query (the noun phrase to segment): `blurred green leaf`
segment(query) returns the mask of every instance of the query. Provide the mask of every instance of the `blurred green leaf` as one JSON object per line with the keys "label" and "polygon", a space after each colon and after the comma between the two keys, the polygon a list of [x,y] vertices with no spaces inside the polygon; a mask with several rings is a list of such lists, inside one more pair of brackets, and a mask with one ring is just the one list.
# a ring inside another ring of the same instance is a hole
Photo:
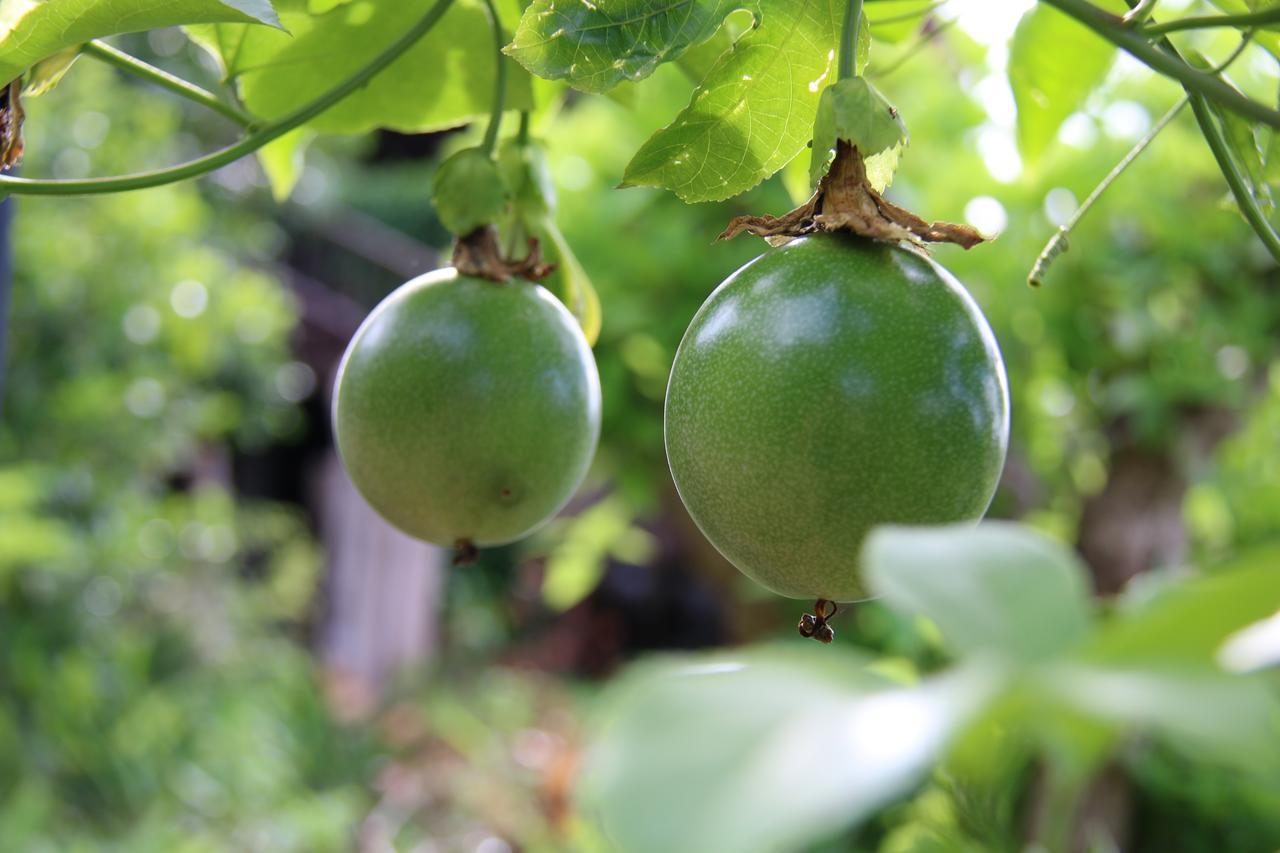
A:
{"label": "blurred green leaf", "polygon": [[881,0],[864,6],[869,26],[865,28],[874,40],[889,43],[898,43],[920,30],[929,17],[929,12],[941,5],[937,0]]}
{"label": "blurred green leaf", "polygon": [[1017,106],[1017,130],[1019,147],[1024,158],[1031,162],[1037,161],[1056,136],[1061,125],[1073,113],[1083,109],[1086,98],[1104,79],[1115,58],[1116,48],[1064,14],[1044,4],[1038,4],[1024,15],[1011,42],[1008,73]]}
{"label": "blurred green leaf", "polygon": [[[654,186],[669,189],[686,202],[723,200],[752,188],[782,168],[810,141],[821,89],[835,73],[836,40],[841,26],[843,6],[826,0],[761,0],[757,27],[737,41],[730,52],[723,55],[695,91],[688,106],[668,125],[655,133],[634,156],[624,172],[623,186]],[[780,66],[787,69],[785,76],[772,71]]]}
{"label": "blurred green leaf", "polygon": [[1020,525],[988,521],[980,525],[933,528],[887,527],[874,530],[864,546],[863,557],[870,588],[896,610],[928,617],[937,624],[947,644],[959,654],[988,653],[1027,663],[1056,656],[1080,642],[1089,632],[1092,620],[1085,571],[1071,550]]}
{"label": "blurred green leaf", "polygon": [[1262,680],[1207,671],[1191,672],[1174,670],[1098,667],[1074,664],[1042,670],[1038,679],[1039,688],[1059,701],[1099,720],[1130,729],[1154,733],[1189,747],[1210,751],[1216,759],[1250,765],[1280,767],[1280,742],[1276,738],[1276,722],[1280,707],[1275,694]]}
{"label": "blurred green leaf", "polygon": [[275,140],[257,151],[257,155],[271,187],[273,197],[280,203],[289,197],[301,176],[304,166],[306,149],[316,134],[305,127],[295,130]]}
{"label": "blurred green leaf", "polygon": [[1212,666],[1223,643],[1233,632],[1272,615],[1280,606],[1280,545],[1257,549],[1209,574],[1184,583],[1172,585],[1152,600],[1114,617],[1081,648],[1080,656],[1082,660],[1128,665],[1159,662],[1190,667]]}
{"label": "blurred green leaf", "polygon": [[621,848],[636,853],[722,850],[746,853],[797,849],[863,819],[919,782],[959,726],[982,707],[994,685],[990,672],[964,670],[908,688],[894,686],[845,661],[833,661],[819,650],[758,650],[638,667],[609,689],[602,724],[587,759],[580,793],[585,807],[601,816],[605,828]]}
{"label": "blurred green leaf", "polygon": [[634,525],[630,506],[617,496],[610,496],[566,522],[556,536],[556,542],[548,557],[542,588],[543,599],[552,609],[563,610],[572,607],[593,591],[602,576],[608,559],[612,557],[634,564],[646,564],[656,550],[652,536]]}

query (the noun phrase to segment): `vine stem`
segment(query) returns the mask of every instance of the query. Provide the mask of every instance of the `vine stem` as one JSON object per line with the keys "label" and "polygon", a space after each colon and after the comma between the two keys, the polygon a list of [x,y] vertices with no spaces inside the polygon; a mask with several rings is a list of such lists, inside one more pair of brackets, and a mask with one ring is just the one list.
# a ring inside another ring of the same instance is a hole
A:
{"label": "vine stem", "polygon": [[856,57],[859,31],[862,24],[863,10],[863,0],[848,0],[845,11],[842,29],[840,50],[838,62],[837,80],[851,79],[856,76]]}
{"label": "vine stem", "polygon": [[236,161],[311,120],[361,87],[401,56],[434,26],[450,7],[452,0],[437,0],[430,10],[393,43],[361,69],[320,96],[283,117],[268,123],[232,145],[191,161],[164,169],[113,177],[67,180],[42,180],[0,176],[0,195],[79,195],[121,192],[159,186],[203,175]]}
{"label": "vine stem", "polygon": [[495,77],[493,101],[488,125],[483,138],[482,149],[486,155],[492,158],[505,106],[506,82],[507,71],[506,60],[503,51],[505,41],[500,20],[493,0],[484,0],[491,23],[495,44]]}
{"label": "vine stem", "polygon": [[1211,15],[1176,19],[1164,23],[1147,25],[1143,30],[1146,35],[1152,37],[1183,30],[1229,27],[1251,28],[1280,23],[1280,8],[1272,8],[1256,12],[1226,15]]}
{"label": "vine stem", "polygon": [[1141,1],[1122,17],[1122,23],[1127,26],[1140,26],[1146,22],[1153,13],[1159,0],[1139,0]]}
{"label": "vine stem", "polygon": [[1066,223],[1062,225],[1045,246],[1028,277],[1028,285],[1039,288],[1053,261],[1067,249],[1069,235],[1093,206],[1110,187],[1151,144],[1156,138],[1188,104],[1189,98],[1185,94],[1116,165],[1094,189]]}
{"label": "vine stem", "polygon": [[[1244,175],[1244,170],[1233,154],[1222,126],[1214,117],[1207,100],[1201,93],[1192,91],[1184,84],[1198,125],[1211,150],[1244,218],[1275,260],[1280,261],[1280,238],[1267,216],[1262,210]],[[1167,36],[1161,36],[1159,52],[1166,54],[1185,65],[1180,53]],[[1249,30],[1244,36],[1237,52],[1232,55],[1231,60],[1240,54],[1253,38],[1253,31]],[[1225,63],[1213,72],[1215,77],[1230,63]],[[1140,0],[1125,0],[1126,4],[1132,6]]]}
{"label": "vine stem", "polygon": [[[1028,277],[1028,285],[1038,287],[1042,284],[1050,266],[1068,247],[1069,235],[1113,184],[1152,143],[1191,101],[1191,94],[1185,95],[1148,131],[1094,189],[1072,216],[1050,239],[1037,259]],[[1226,70],[1241,54],[1253,38],[1250,34],[1245,36],[1229,56],[1214,70],[1215,74]]]}
{"label": "vine stem", "polygon": [[[1097,7],[1085,0],[1040,0],[1078,21],[1127,52],[1154,70],[1174,79],[1186,88],[1244,116],[1280,129],[1280,112],[1252,100],[1214,75],[1193,68],[1185,62],[1175,50],[1161,49],[1149,42],[1144,32],[1123,26],[1121,18]],[[1126,0],[1132,8],[1137,5],[1136,0]]]}
{"label": "vine stem", "polygon": [[259,123],[256,119],[221,99],[217,95],[173,74],[151,65],[100,40],[93,40],[81,46],[81,53],[116,67],[219,113],[247,129],[252,129]]}

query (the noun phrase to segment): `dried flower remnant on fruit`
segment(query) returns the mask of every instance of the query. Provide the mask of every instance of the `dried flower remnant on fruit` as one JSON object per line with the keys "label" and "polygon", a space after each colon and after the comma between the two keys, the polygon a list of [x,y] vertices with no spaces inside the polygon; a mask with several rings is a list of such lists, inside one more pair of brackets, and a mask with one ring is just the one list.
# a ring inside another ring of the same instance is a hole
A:
{"label": "dried flower remnant on fruit", "polygon": [[452,264],[460,273],[479,277],[502,283],[514,278],[537,282],[545,278],[555,270],[556,265],[543,262],[539,241],[535,238],[528,239],[526,257],[518,260],[503,257],[500,247],[496,229],[491,226],[484,226],[455,241]]}
{"label": "dried flower remnant on fruit", "polygon": [[460,539],[455,543],[454,550],[455,552],[452,561],[452,565],[457,566],[464,566],[473,564],[477,561],[479,554],[478,547],[469,539]]}
{"label": "dried flower remnant on fruit", "polygon": [[24,151],[23,126],[25,115],[21,100],[22,82],[20,78],[10,82],[0,94],[0,170],[8,170],[20,163]]}
{"label": "dried flower remnant on fruit", "polygon": [[773,245],[780,245],[805,234],[843,231],[886,242],[906,241],[918,245],[930,243],[953,243],[968,249],[988,239],[971,226],[941,222],[929,222],[888,201],[870,185],[862,155],[857,148],[841,140],[829,171],[812,197],[799,207],[779,217],[746,215],[733,218],[719,239],[731,239],[744,231],[762,237]]}
{"label": "dried flower remnant on fruit", "polygon": [[838,607],[834,602],[824,599],[818,599],[814,606],[814,613],[804,613],[797,626],[801,636],[817,640],[825,644],[829,644],[833,642],[835,635],[834,631],[828,623],[838,612]]}

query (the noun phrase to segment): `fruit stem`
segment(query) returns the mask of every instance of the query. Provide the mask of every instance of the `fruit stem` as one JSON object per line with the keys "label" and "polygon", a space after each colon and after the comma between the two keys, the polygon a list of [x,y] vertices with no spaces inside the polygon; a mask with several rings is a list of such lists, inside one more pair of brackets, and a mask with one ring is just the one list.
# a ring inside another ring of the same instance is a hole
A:
{"label": "fruit stem", "polygon": [[481,147],[486,155],[492,158],[505,106],[507,66],[503,50],[505,41],[498,13],[492,0],[484,0],[487,11],[490,18],[495,45],[495,75],[493,99],[490,116]]}
{"label": "fruit stem", "polygon": [[837,80],[849,79],[857,76],[856,65],[856,60],[859,32],[862,23],[863,13],[863,0],[849,0],[846,6],[842,29],[840,53],[838,60]]}
{"label": "fruit stem", "polygon": [[155,187],[203,175],[236,161],[308,122],[363,86],[417,43],[445,14],[454,0],[439,0],[412,26],[366,65],[328,91],[290,113],[265,125],[232,145],[191,161],[159,170],[104,178],[45,180],[0,176],[0,197],[8,195],[78,195],[112,193]]}
{"label": "fruit stem", "polygon": [[92,40],[81,47],[82,53],[121,69],[219,113],[247,129],[253,129],[258,123],[257,119],[221,99],[215,94],[179,77],[145,62],[100,40]]}

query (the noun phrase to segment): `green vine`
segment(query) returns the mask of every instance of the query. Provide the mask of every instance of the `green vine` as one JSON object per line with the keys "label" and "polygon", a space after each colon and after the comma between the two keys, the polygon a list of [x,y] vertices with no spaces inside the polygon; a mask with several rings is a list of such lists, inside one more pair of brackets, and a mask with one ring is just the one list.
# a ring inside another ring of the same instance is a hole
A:
{"label": "green vine", "polygon": [[[1127,52],[1154,70],[1174,79],[1187,89],[1251,119],[1280,129],[1280,112],[1250,99],[1215,75],[1194,68],[1187,64],[1171,46],[1167,50],[1153,45],[1142,31],[1124,26],[1122,18],[1099,8],[1084,0],[1040,0],[1075,19]],[[1130,7],[1136,7],[1138,2],[1129,2]]]}
{"label": "green vine", "polygon": [[[1069,235],[1112,185],[1152,143],[1192,100],[1191,95],[1185,95],[1144,135],[1095,188],[1066,223],[1058,229],[1039,255],[1028,277],[1028,284],[1033,287],[1040,287],[1053,262],[1069,249]],[[1228,57],[1214,70],[1214,74],[1223,72],[1241,55],[1252,39],[1252,33],[1247,33]],[[1225,139],[1221,139],[1222,148],[1227,151]],[[1216,144],[1210,141],[1211,148]]]}
{"label": "green vine", "polygon": [[283,117],[269,123],[233,144],[197,159],[168,168],[128,175],[100,178],[65,180],[47,180],[0,176],[0,195],[80,195],[122,192],[154,187],[204,175],[238,160],[313,119],[358,89],[396,60],[428,32],[448,10],[453,0],[437,0],[430,10],[399,38],[361,69],[317,98]]}
{"label": "green vine", "polygon": [[862,24],[863,10],[863,0],[848,0],[843,21],[838,62],[837,80],[851,79],[856,76],[856,60],[859,31]]}
{"label": "green vine", "polygon": [[109,64],[219,113],[235,122],[245,129],[252,130],[259,124],[258,120],[221,99],[215,94],[183,79],[134,57],[99,40],[94,40],[81,46],[81,53]]}
{"label": "green vine", "polygon": [[1214,15],[1182,18],[1159,24],[1148,25],[1143,31],[1148,37],[1152,37],[1178,31],[1227,27],[1254,28],[1280,23],[1280,7],[1255,12],[1227,15]]}
{"label": "green vine", "polygon": [[505,105],[507,66],[507,60],[503,52],[505,40],[497,10],[492,0],[484,0],[487,12],[490,18],[495,44],[495,87],[490,117],[481,147],[487,157],[493,155]]}

